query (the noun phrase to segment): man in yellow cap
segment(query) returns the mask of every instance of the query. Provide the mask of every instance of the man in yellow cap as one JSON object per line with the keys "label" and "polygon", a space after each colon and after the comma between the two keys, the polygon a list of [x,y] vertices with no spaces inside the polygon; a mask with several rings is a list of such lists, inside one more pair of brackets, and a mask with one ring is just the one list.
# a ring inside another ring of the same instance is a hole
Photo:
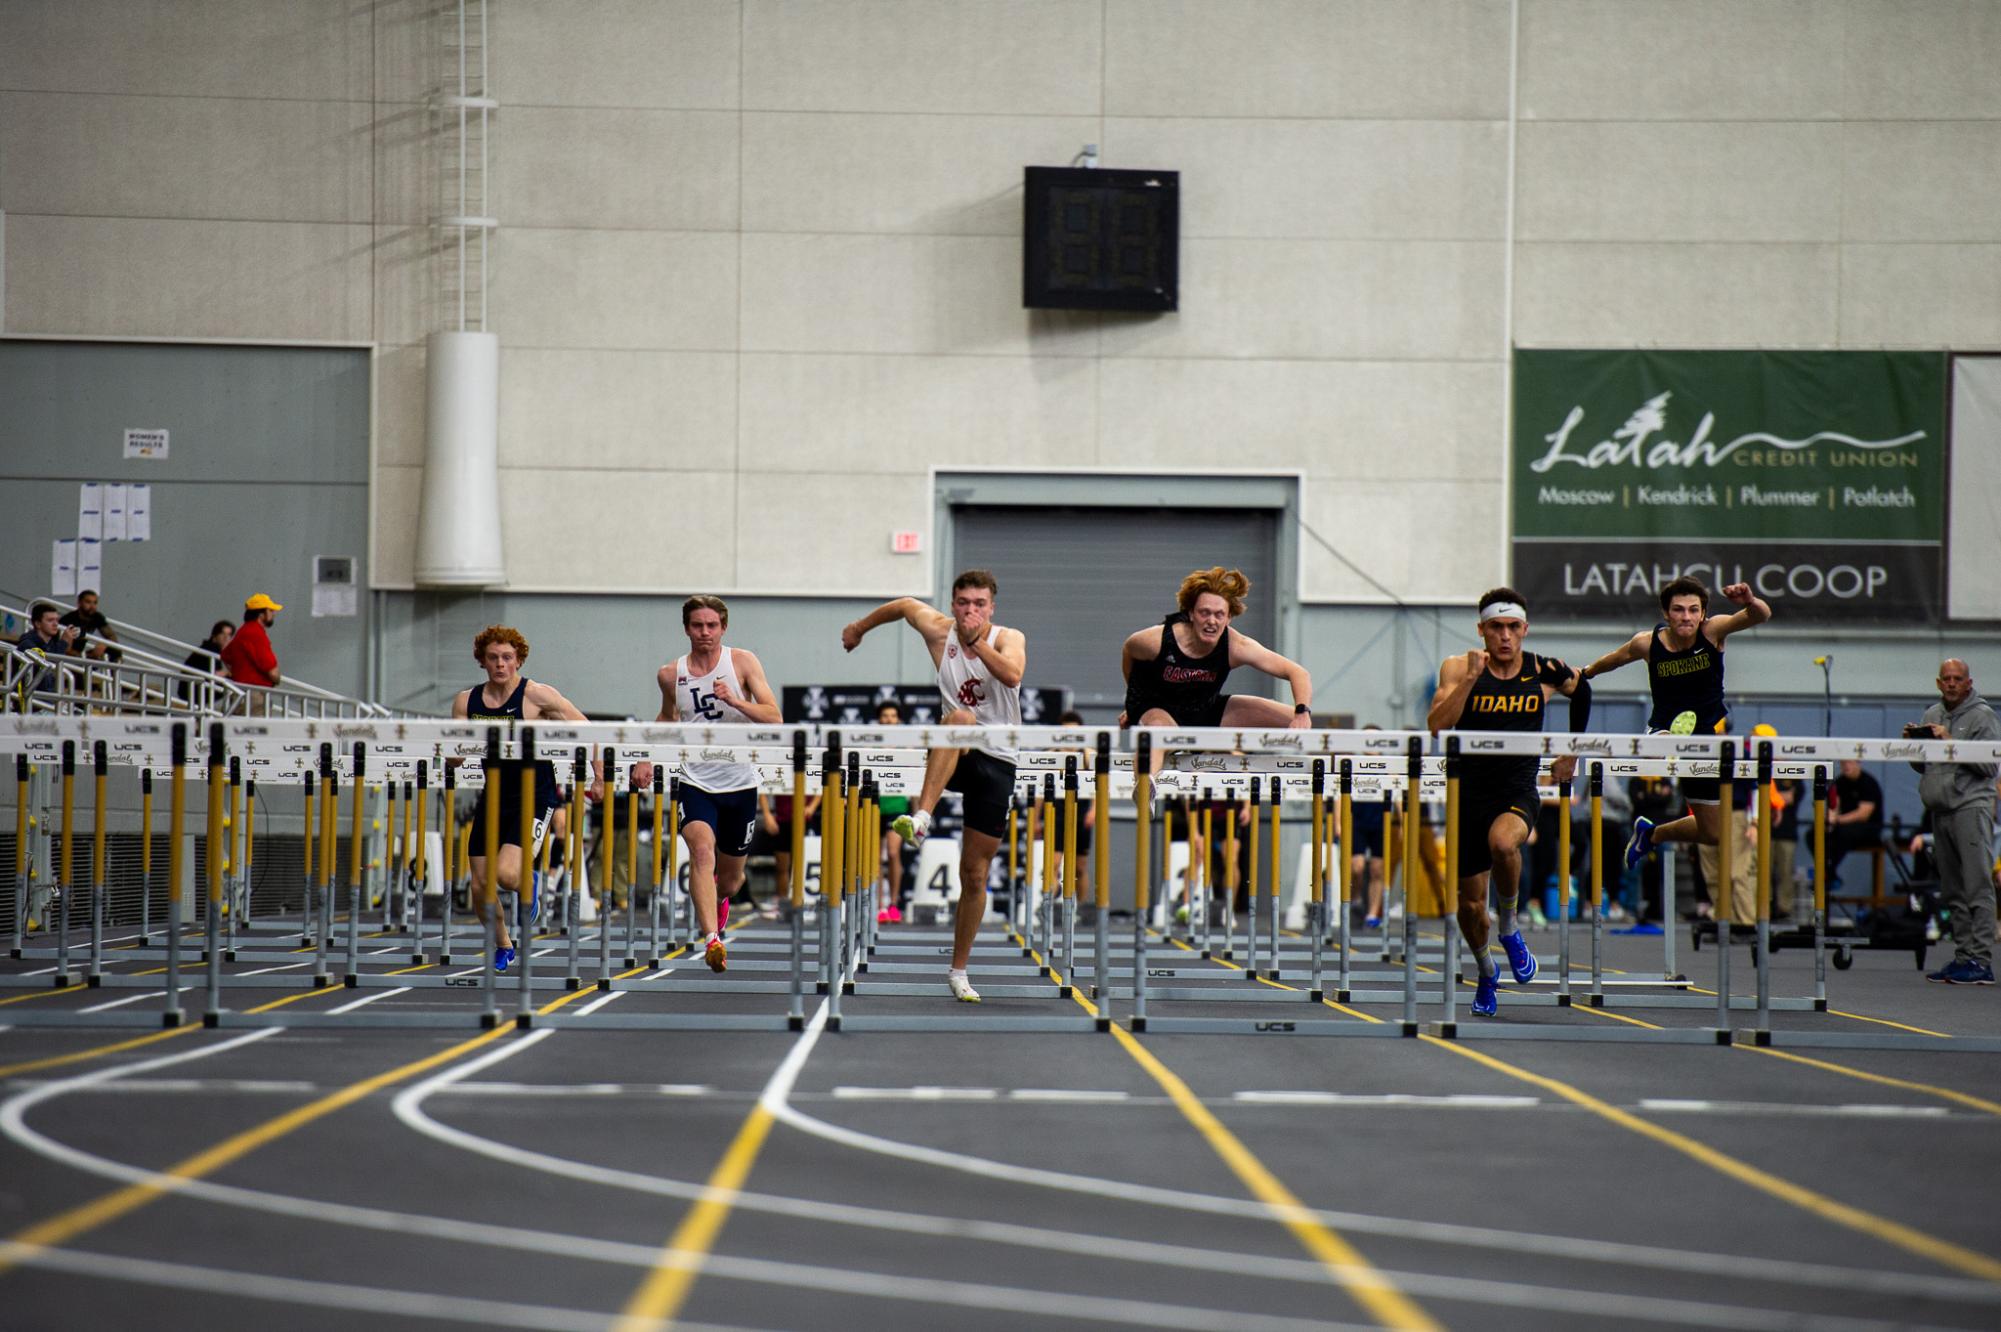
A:
{"label": "man in yellow cap", "polygon": [[237,683],[268,688],[277,686],[281,680],[277,659],[267,631],[283,606],[261,591],[246,600],[242,626],[221,652],[221,661],[230,678]]}

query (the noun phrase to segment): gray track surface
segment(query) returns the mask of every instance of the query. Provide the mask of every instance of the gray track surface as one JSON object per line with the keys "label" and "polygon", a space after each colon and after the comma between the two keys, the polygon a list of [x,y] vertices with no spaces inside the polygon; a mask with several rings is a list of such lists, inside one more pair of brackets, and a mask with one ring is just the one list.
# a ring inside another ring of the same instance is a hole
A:
{"label": "gray track surface", "polygon": [[[240,1151],[190,1191],[142,1197],[36,1254],[0,1249],[0,1324],[13,1331],[111,1326],[138,1317],[150,1328],[613,1327],[791,1054],[811,1047],[732,1201],[677,1312],[678,1325],[765,1329],[1379,1326],[1384,1321],[1264,1201],[1115,1035],[992,1032],[512,1030],[512,982],[500,991],[507,1027],[480,1045]],[[2001,1176],[2001,1055],[1899,1050],[1761,1050],[1710,1045],[1346,1039],[1148,1032],[1135,1038],[1292,1195],[1438,1325],[1463,1328],[2001,1326],[2001,1225],[1990,1183]],[[192,1030],[63,1065],[9,1072],[15,1065],[93,1051],[157,1031],[7,1026],[18,1015],[102,1005],[131,989],[0,990],[0,1180],[0,1233],[10,1237],[126,1187],[113,1167],[161,1170],[354,1084],[463,1044],[479,1032],[340,1027]],[[1864,954],[1828,979],[1833,1012],[1776,1012],[1774,1029],[1892,1033],[1886,1022],[1961,1037],[2001,1035],[2001,990],[1927,985],[1907,954]],[[590,992],[561,1011],[783,1014],[783,994]],[[845,1015],[1084,1016],[1056,993],[959,1006],[939,996],[846,995]],[[282,1012],[476,1012],[477,991],[326,989],[283,1005]],[[1354,1016],[1273,990],[1270,1003],[1154,1001],[1149,1014],[1360,1023]],[[1507,1002],[1496,1024],[1640,1030],[1605,1014]],[[1659,975],[1659,941],[1611,938],[1606,961],[1631,976]],[[1786,951],[1773,958],[1774,994],[1811,993],[1811,955]],[[1708,1028],[1709,1007],[1616,1010],[1660,1027]],[[1257,983],[1159,941],[1154,962],[1211,969],[1226,990]],[[775,924],[740,932],[732,957],[783,957]],[[236,1011],[301,993],[275,987],[224,990]],[[1716,959],[1683,941],[1682,970],[1706,987]],[[1748,948],[1732,954],[1736,993],[1752,991]],[[550,940],[536,974],[561,975],[565,949]],[[1438,1019],[1437,975],[1426,973],[1421,1020]],[[1553,976],[1554,935],[1530,936]],[[51,964],[26,958],[4,964],[13,976]],[[159,1011],[153,992],[120,1011]],[[161,965],[120,959],[117,974]],[[732,979],[784,978],[738,967]],[[410,965],[391,953],[368,970]]]}

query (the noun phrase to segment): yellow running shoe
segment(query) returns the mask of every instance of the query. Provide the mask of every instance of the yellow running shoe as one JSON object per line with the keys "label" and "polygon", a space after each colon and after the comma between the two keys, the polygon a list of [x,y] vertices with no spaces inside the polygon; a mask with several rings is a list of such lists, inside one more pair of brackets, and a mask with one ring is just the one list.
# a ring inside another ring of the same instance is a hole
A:
{"label": "yellow running shoe", "polygon": [[1688,736],[1694,733],[1697,723],[1697,715],[1692,711],[1684,711],[1677,715],[1672,721],[1667,733],[1678,736]]}

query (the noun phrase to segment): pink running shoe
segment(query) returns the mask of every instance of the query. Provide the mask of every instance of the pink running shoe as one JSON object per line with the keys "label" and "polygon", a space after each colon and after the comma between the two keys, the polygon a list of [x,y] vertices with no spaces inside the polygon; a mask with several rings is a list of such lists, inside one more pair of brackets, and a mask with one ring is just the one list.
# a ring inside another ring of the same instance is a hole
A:
{"label": "pink running shoe", "polygon": [[728,899],[724,899],[718,902],[717,913],[718,924],[717,929],[719,933],[727,930],[730,913],[730,903]]}

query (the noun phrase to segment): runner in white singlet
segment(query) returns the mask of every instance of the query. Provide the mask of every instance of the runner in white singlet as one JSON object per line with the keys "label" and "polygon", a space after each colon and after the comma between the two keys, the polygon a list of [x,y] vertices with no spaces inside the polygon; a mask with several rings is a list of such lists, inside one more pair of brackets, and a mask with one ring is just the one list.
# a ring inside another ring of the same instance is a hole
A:
{"label": "runner in white singlet", "polygon": [[[1018,631],[991,623],[998,585],[987,571],[971,570],[955,579],[949,616],[911,597],[885,603],[842,630],[843,649],[852,652],[869,630],[901,618],[923,637],[937,668],[947,726],[990,725],[1018,726],[1021,722],[1020,689],[1026,662],[1025,637]],[[933,809],[946,789],[962,794],[964,809],[954,950],[947,983],[954,997],[967,1003],[980,1001],[965,972],[972,947],[987,906],[986,885],[992,861],[1004,837],[1017,756],[1013,749],[992,741],[972,750],[933,748],[928,755],[924,784],[912,815],[895,823],[895,830],[915,843],[927,836]]]}
{"label": "runner in white singlet", "polygon": [[[756,825],[758,775],[753,765],[729,761],[685,762],[678,787],[682,837],[689,850],[690,888],[699,927],[705,937],[705,959],[714,972],[726,970],[727,958],[722,931],[727,922],[727,902],[743,881],[747,854]],[[688,598],[681,612],[690,652],[659,669],[656,680],[662,697],[658,721],[708,720],[720,723],[779,723],[782,714],[756,656],[746,649],[724,647],[722,639],[728,623],[728,607],[720,597],[698,595]],[[643,786],[651,782],[652,764],[636,764],[635,781]]]}

